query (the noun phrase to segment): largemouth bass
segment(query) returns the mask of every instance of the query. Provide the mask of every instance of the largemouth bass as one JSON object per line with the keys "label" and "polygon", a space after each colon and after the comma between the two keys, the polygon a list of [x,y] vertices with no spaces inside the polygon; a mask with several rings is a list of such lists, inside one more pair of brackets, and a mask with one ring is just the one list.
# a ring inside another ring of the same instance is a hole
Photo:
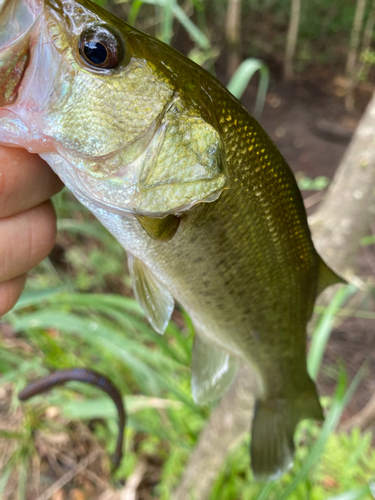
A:
{"label": "largemouth bass", "polygon": [[204,403],[218,397],[232,382],[240,359],[252,366],[260,384],[252,427],[251,458],[254,475],[259,478],[276,478],[291,466],[294,452],[293,435],[297,423],[304,418],[322,419],[323,415],[315,387],[306,370],[306,324],[311,316],[315,299],[322,289],[341,280],[324,263],[313,246],[301,196],[292,172],[264,130],[242,105],[212,76],[184,56],[157,40],[131,27],[88,0],[2,0],[0,23],[0,144],[26,148],[44,158],[81,202],[90,209],[126,249],[136,297],[154,328],[163,334],[177,299],[191,316],[196,331],[192,361],[192,391],[195,402]]}

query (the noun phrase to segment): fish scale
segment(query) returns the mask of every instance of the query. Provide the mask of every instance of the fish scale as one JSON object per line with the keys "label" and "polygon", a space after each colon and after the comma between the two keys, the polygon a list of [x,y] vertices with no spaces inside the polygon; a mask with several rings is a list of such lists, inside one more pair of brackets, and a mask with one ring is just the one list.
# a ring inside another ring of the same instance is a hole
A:
{"label": "fish scale", "polygon": [[[294,451],[294,428],[302,418],[324,418],[315,386],[308,376],[306,366],[306,325],[311,315],[317,293],[330,284],[342,281],[324,263],[313,246],[301,195],[291,170],[264,130],[242,105],[210,74],[168,46],[136,30],[87,0],[44,0],[42,9],[40,0],[15,0],[18,9],[4,11],[0,25],[17,27],[17,16],[29,9],[22,23],[22,33],[9,35],[0,42],[0,68],[4,67],[0,84],[0,144],[22,146],[42,156],[83,204],[87,206],[126,249],[136,297],[156,331],[163,334],[177,300],[191,316],[196,331],[192,356],[192,393],[196,402],[205,403],[220,396],[233,380],[240,360],[252,367],[259,383],[256,408],[252,424],[251,461],[255,477],[275,479],[291,467]],[[111,56],[99,63],[88,58],[98,43]],[[27,50],[28,67],[7,77],[13,67],[21,64]],[[81,47],[91,40],[87,54]]]}

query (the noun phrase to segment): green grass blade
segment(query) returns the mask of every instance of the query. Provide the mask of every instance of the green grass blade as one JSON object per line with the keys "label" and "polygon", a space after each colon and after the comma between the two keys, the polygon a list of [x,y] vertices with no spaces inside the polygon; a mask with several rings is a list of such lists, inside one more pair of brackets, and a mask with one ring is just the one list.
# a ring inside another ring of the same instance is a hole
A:
{"label": "green grass blade", "polygon": [[[11,314],[24,308],[37,305],[50,299],[64,291],[66,291],[68,287],[66,286],[62,286],[60,287],[43,289],[41,290],[25,291],[21,296],[17,303],[12,310],[10,314]],[[5,315],[3,319],[7,319],[7,315]]]}
{"label": "green grass blade", "polygon": [[258,495],[256,500],[268,500],[270,494],[274,488],[275,484],[275,482],[269,482],[265,483],[259,495]]}
{"label": "green grass blade", "polygon": [[10,431],[0,429],[0,437],[8,439],[14,439],[21,440],[24,438],[24,434],[20,432]]}
{"label": "green grass blade", "polygon": [[[375,318],[375,312],[364,310],[357,309],[355,310],[348,308],[339,308],[337,311],[337,316],[345,318],[348,317],[352,317],[366,319],[370,319],[374,320]],[[314,307],[314,312],[317,314],[322,314],[325,312],[326,308],[325,306],[319,306],[319,305]]]}
{"label": "green grass blade", "polygon": [[131,4],[131,6],[128,17],[127,21],[130,25],[135,26],[139,11],[143,4],[143,0],[134,0]]}
{"label": "green grass blade", "polygon": [[135,299],[119,295],[111,294],[79,293],[62,293],[49,296],[49,302],[58,305],[68,305],[72,307],[81,307],[92,308],[97,311],[101,308],[108,308],[117,309],[121,311],[124,311],[139,318],[144,317],[144,312]]}
{"label": "green grass blade", "polygon": [[[193,23],[183,10],[178,4],[174,3],[172,9],[175,17],[186,30],[189,34],[192,39],[201,49],[206,50],[210,49],[211,46],[209,41],[205,34]],[[144,0],[143,4],[144,3],[164,7],[166,2],[171,0]]]}
{"label": "green grass blade", "polygon": [[[157,334],[146,322],[144,313],[137,301],[131,298],[110,294],[103,295],[99,294],[78,294],[62,294],[52,297],[50,301],[55,306],[68,305],[73,309],[83,309],[83,312],[87,314],[87,308],[91,308],[96,311],[110,317],[118,323],[118,327],[128,335],[136,335],[140,341],[148,339],[159,346],[165,354],[179,363],[186,366],[190,366],[190,360],[189,343],[183,337],[178,329],[171,323],[168,327],[164,336]],[[173,346],[167,341],[167,336],[175,336],[175,341]]]}
{"label": "green grass blade", "polygon": [[164,0],[163,16],[162,27],[162,41],[167,44],[170,45],[173,34],[173,11],[175,0]]}
{"label": "green grass blade", "polygon": [[0,479],[0,498],[4,498],[3,497],[4,492],[9,480],[14,467],[12,463],[8,462],[7,466],[5,468],[2,472],[2,476]]}
{"label": "green grass blade", "polygon": [[327,498],[327,500],[360,500],[364,498],[369,498],[369,494],[371,494],[369,486],[364,486],[363,488],[359,488],[336,495],[332,497]]}
{"label": "green grass blade", "polygon": [[309,376],[314,380],[316,379],[323,357],[324,352],[332,329],[335,317],[341,305],[353,294],[358,290],[355,286],[350,284],[339,289],[325,310],[317,325],[317,326],[313,334],[307,362]]}
{"label": "green grass blade", "polygon": [[[57,289],[38,294],[33,292],[27,294],[18,306],[21,310],[23,306],[38,305],[41,301],[54,306],[61,315],[66,307],[82,312],[86,317],[91,315],[94,311],[112,319],[115,325],[117,333],[129,337],[135,337],[140,345],[144,341],[150,340],[160,348],[163,354],[181,365],[190,366],[190,354],[189,347],[192,341],[187,341],[180,332],[172,323],[168,326],[165,336],[161,336],[154,331],[144,319],[144,312],[134,299],[112,294],[66,293],[67,292],[57,293],[62,289]],[[10,313],[8,321],[21,328],[24,315],[18,315],[16,320]],[[38,313],[34,313],[35,326],[38,324]],[[172,345],[168,340],[171,335],[175,340]],[[28,315],[27,324],[32,318]]]}
{"label": "green grass blade", "polygon": [[228,90],[237,98],[241,98],[246,88],[256,71],[260,71],[260,81],[254,111],[255,116],[259,117],[263,109],[269,82],[269,71],[267,66],[261,60],[251,58],[242,62],[230,80],[227,86]]}
{"label": "green grass blade", "polygon": [[[116,418],[117,414],[117,410],[113,402],[109,399],[104,397],[85,400],[64,401],[59,404],[65,416],[72,419]],[[144,409],[165,408],[169,407],[174,408],[179,408],[183,405],[181,402],[174,400],[141,396],[128,395],[122,399],[128,415],[132,415]]]}
{"label": "green grass blade", "polygon": [[63,219],[59,219],[57,225],[59,231],[68,231],[72,233],[89,237],[107,241],[109,238],[113,238],[107,230],[100,223],[96,221],[92,221],[88,222],[67,218]]}
{"label": "green grass blade", "polygon": [[211,45],[209,40],[206,36],[190,19],[186,14],[182,8],[176,3],[173,8],[173,12],[176,18],[186,30],[189,34],[191,38],[201,49],[206,50],[210,49]]}
{"label": "green grass blade", "polygon": [[57,309],[55,310],[51,309],[47,311],[40,311],[22,316],[13,320],[12,323],[16,330],[23,330],[29,328],[55,329],[76,334],[84,338],[91,343],[100,343],[111,346],[112,351],[115,345],[120,349],[127,350],[131,355],[135,355],[142,358],[146,361],[157,367],[172,367],[173,361],[166,357],[160,352],[156,357],[154,353],[140,342],[129,338],[120,328],[118,329],[103,319],[99,318],[86,318],[74,313],[65,313]]}
{"label": "green grass blade", "polygon": [[29,457],[25,456],[19,465],[18,469],[18,500],[25,500],[26,496],[26,487],[28,476],[28,458]]}

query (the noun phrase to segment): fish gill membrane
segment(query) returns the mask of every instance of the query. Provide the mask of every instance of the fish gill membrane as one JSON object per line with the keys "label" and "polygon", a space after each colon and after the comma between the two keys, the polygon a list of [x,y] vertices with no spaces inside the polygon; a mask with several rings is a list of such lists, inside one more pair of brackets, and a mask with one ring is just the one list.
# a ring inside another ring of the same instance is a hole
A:
{"label": "fish gill membrane", "polygon": [[120,242],[127,252],[136,297],[154,329],[162,335],[171,316],[175,300],[179,301],[192,319],[196,332],[192,357],[192,391],[194,400],[201,405],[216,399],[232,384],[240,360],[252,367],[260,383],[252,430],[251,459],[255,479],[275,479],[291,467],[294,451],[293,437],[296,424],[304,418],[323,419],[322,412],[315,386],[306,372],[306,325],[312,314],[315,298],[328,285],[342,281],[321,259],[313,246],[301,196],[292,172],[266,133],[245,108],[213,76],[167,45],[131,27],[88,0],[0,0],[0,145],[22,147],[41,156],[80,200]]}

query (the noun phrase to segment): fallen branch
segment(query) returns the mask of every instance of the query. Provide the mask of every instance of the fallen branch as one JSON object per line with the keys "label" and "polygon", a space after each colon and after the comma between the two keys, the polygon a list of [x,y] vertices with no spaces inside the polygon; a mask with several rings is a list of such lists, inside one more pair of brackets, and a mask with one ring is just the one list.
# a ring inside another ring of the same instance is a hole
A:
{"label": "fallen branch", "polygon": [[98,458],[102,455],[102,450],[96,450],[78,463],[70,470],[66,473],[60,478],[40,496],[35,500],[49,500],[53,495],[53,494],[59,490],[76,476],[82,472]]}
{"label": "fallen branch", "polygon": [[132,474],[128,478],[125,486],[121,492],[120,496],[120,500],[137,500],[137,491],[138,487],[142,480],[147,470],[147,462],[141,458],[137,464]]}
{"label": "fallen branch", "polygon": [[[108,481],[106,481],[102,479],[96,474],[90,470],[89,469],[85,469],[81,471],[81,474],[87,477],[90,481],[94,483],[100,488],[104,490],[106,490],[107,489],[109,485]],[[76,466],[76,464],[75,460],[66,455],[62,453],[58,453],[57,456],[59,460],[63,463],[64,463],[70,467],[75,466]]]}
{"label": "fallen branch", "polygon": [[363,431],[370,427],[374,423],[375,419],[375,394],[365,406],[362,410],[357,413],[343,424],[339,429],[348,432],[353,428],[358,427]]}

